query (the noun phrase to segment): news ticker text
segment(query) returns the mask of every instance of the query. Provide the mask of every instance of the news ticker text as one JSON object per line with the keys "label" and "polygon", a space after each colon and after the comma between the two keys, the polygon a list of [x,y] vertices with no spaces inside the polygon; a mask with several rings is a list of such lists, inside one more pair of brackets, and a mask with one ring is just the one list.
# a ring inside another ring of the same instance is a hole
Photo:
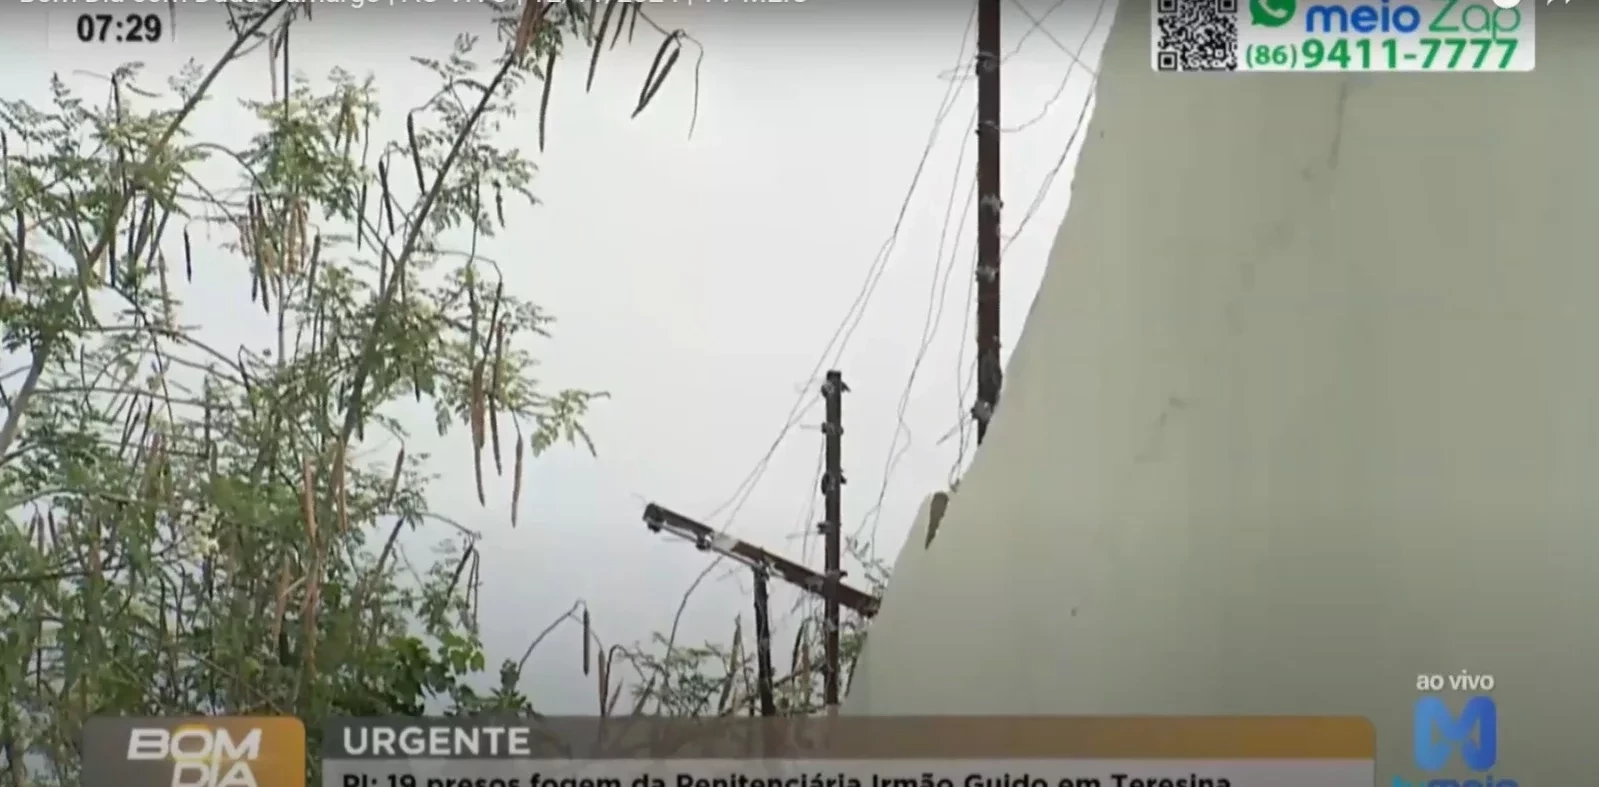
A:
{"label": "news ticker text", "polygon": [[[1280,717],[841,717],[769,719],[423,718],[333,718],[317,726],[322,787],[1281,787],[1368,787],[1374,780],[1375,731],[1369,721],[1356,718]],[[298,719],[279,717],[215,717],[182,719],[95,718],[86,726],[84,787],[306,787],[306,727]]]}

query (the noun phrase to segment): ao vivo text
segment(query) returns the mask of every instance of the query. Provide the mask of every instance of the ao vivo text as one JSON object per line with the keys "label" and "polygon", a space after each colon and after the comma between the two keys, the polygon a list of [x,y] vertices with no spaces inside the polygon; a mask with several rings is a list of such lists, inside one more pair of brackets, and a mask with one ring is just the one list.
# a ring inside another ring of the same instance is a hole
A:
{"label": "ao vivo text", "polygon": [[1417,691],[1442,691],[1446,687],[1453,691],[1491,692],[1496,684],[1492,674],[1473,674],[1466,670],[1462,670],[1458,673],[1442,674],[1418,674],[1415,687]]}

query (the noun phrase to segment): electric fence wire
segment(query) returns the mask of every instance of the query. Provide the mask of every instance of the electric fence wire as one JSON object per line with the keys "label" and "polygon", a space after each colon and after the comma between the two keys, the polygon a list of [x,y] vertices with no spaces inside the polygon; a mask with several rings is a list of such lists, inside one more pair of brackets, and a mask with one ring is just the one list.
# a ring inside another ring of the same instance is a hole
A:
{"label": "electric fence wire", "polygon": [[[1074,127],[1055,164],[1046,175],[1015,230],[1007,239],[1001,250],[1002,260],[1039,210],[1078,143],[1094,102],[1098,73],[1081,61],[1081,55],[1087,48],[1098,28],[1108,4],[1106,0],[1099,0],[1094,16],[1077,50],[1073,53],[1051,35],[1049,39],[1071,58],[1072,62],[1058,85],[1055,93],[1046,103],[1040,114],[1012,129],[1003,129],[1012,132],[1024,130],[1042,119],[1062,94],[1079,67],[1089,71],[1091,89],[1080,108]],[[971,326],[969,320],[963,327],[958,350],[956,372],[958,391],[956,426],[939,441],[958,433],[958,448],[947,479],[949,486],[953,487],[961,475],[971,443],[973,422],[965,408],[976,377],[975,359],[968,370],[965,355]],[[973,308],[975,301],[975,279],[968,282],[967,295],[967,309]]]}
{"label": "electric fence wire", "polygon": [[[942,99],[931,130],[899,209],[889,237],[879,251],[863,283],[845,316],[836,328],[807,378],[816,381],[828,360],[836,360],[846,348],[873,294],[895,246],[906,215],[940,134],[957,97],[965,83],[951,82]],[[712,521],[731,507],[723,531],[729,531],[737,515],[749,498],[784,438],[802,420],[804,412],[818,400],[813,391],[807,390],[797,397],[784,424],[761,458],[735,489],[733,495],[713,509],[705,518]],[[970,58],[965,53],[974,30],[977,10],[975,1],[961,41],[957,64]]]}
{"label": "electric fence wire", "polygon": [[[958,222],[950,223],[962,181],[959,174],[966,159],[966,154],[975,135],[968,135],[958,155],[955,167],[957,174],[952,180],[937,248],[934,255],[935,267],[930,283],[920,342],[897,404],[896,425],[884,463],[881,485],[875,502],[863,516],[853,535],[856,539],[870,525],[874,554],[877,526],[891,481],[898,466],[914,444],[913,434],[907,422],[909,403],[920,370],[941,324],[950,281],[955,268],[961,238],[969,224],[969,214],[976,201],[976,185],[974,177],[967,188],[968,195]],[[952,243],[949,230],[953,226],[955,231]],[[975,126],[976,116],[975,109],[970,123]],[[946,263],[945,246],[950,249]]]}
{"label": "electric fence wire", "polygon": [[[957,173],[945,212],[938,250],[935,254],[935,270],[919,346],[897,405],[896,426],[885,461],[879,493],[873,505],[862,518],[853,535],[856,539],[869,527],[868,541],[875,557],[876,537],[887,492],[897,469],[914,445],[914,435],[907,422],[906,413],[921,367],[941,325],[949,279],[954,270],[961,234],[966,229],[970,210],[976,199],[975,178],[966,204],[959,219],[947,266],[942,262],[955,198],[960,186],[960,175],[971,140],[969,135],[960,150],[955,167]],[[1082,60],[1081,50],[1086,49],[1103,14],[1103,0],[1077,53],[1070,50],[1043,25],[1066,1],[1058,0],[1040,16],[1034,14],[1018,0],[1011,0],[1013,4],[1031,23],[1010,51],[1002,56],[1002,62],[1008,61],[1020,53],[1032,36],[1041,34],[1071,58],[1072,63],[1053,95],[1032,119],[1013,129],[1002,129],[1011,133],[1031,127],[1048,115],[1070,81],[1077,68],[1083,68],[1097,79],[1097,73]],[[971,308],[972,283],[968,282],[967,311]],[[967,126],[975,128],[976,114],[975,108]],[[963,404],[967,392],[957,377]],[[968,327],[963,333],[960,345],[963,353]],[[976,255],[973,251],[973,272],[975,276]]]}
{"label": "electric fence wire", "polygon": [[[911,433],[905,418],[910,396],[918,373],[941,324],[949,278],[953,271],[955,251],[952,247],[950,262],[940,278],[939,268],[935,268],[927,309],[924,314],[922,337],[897,409],[896,429],[885,464],[885,481],[874,504],[852,535],[856,539],[865,528],[868,517],[873,523],[873,539],[888,485],[887,479],[912,445]],[[1064,46],[1042,24],[1067,1],[1058,0],[1041,16],[1034,15],[1017,0],[1012,0],[1032,24],[1018,40],[1013,49],[1002,57],[1002,62],[1008,61],[1020,52],[1033,34],[1041,32],[1051,41],[1064,50]],[[935,260],[943,261],[955,196],[959,190],[960,181],[958,176],[952,183]],[[974,178],[970,195],[957,224],[957,232],[953,246],[958,249],[960,237],[976,197]],[[945,117],[954,100],[964,91],[964,86],[952,94],[947,90],[939,115],[940,120]],[[967,136],[962,143],[955,168],[958,174],[961,170],[973,137]],[[973,75],[951,69],[949,78],[970,81]],[[977,115],[975,107],[966,127],[975,127]],[[895,449],[902,434],[906,436],[906,444],[897,453]],[[961,40],[963,49],[968,42],[971,29],[969,21],[967,30],[969,34]],[[856,316],[856,326],[864,312],[863,308]],[[875,280],[869,280],[869,287],[875,290]],[[1047,103],[1040,117],[1049,111]],[[1073,55],[1073,60],[1080,63],[1080,59]],[[1061,95],[1058,89],[1055,98]],[[811,503],[814,509],[814,496]]]}
{"label": "electric fence wire", "polygon": [[[951,81],[942,98],[926,143],[902,201],[889,237],[880,250],[848,312],[835,330],[808,376],[809,380],[816,381],[829,360],[838,358],[848,344],[886,266],[940,133],[959,94],[965,87],[965,81]],[[730,532],[739,514],[765,473],[782,442],[819,399],[808,389],[797,397],[785,422],[762,456],[729,498],[714,508],[705,518],[708,525],[727,510],[721,532]],[[667,653],[671,652],[685,612],[694,595],[725,557],[718,554],[693,580],[680,598],[666,643]],[[977,17],[978,3],[974,1],[966,24],[953,70],[974,58],[968,53]]]}
{"label": "electric fence wire", "polygon": [[[954,238],[949,237],[955,202],[962,183],[961,175],[973,137],[967,136],[960,147],[954,169],[957,174],[952,181],[942,222],[939,244],[934,256],[935,270],[930,282],[920,341],[897,406],[895,431],[885,461],[883,480],[874,504],[863,516],[850,537],[859,544],[861,533],[871,527],[866,543],[871,557],[875,557],[877,531],[888,489],[897,468],[914,444],[913,435],[906,418],[910,399],[920,370],[941,326],[951,278],[956,266],[962,236],[969,224],[970,212],[976,201],[975,176],[969,180],[968,195],[958,220],[953,222]],[[1029,38],[1036,33],[1042,34],[1084,68],[1089,68],[1042,25],[1066,0],[1058,0],[1040,16],[1033,14],[1017,0],[1011,0],[1031,24],[1001,61],[1006,62],[1021,52]],[[809,563],[816,540],[811,523],[816,503],[816,489],[823,467],[818,464],[806,513],[801,517],[802,537],[802,559]],[[775,625],[784,625],[803,607],[818,607],[819,601],[809,594],[800,594],[792,606]],[[1034,119],[1014,130],[1022,130],[1046,116],[1064,89],[1065,81]],[[975,107],[966,127],[975,127],[977,116]],[[958,74],[951,77],[970,80],[971,74]],[[804,618],[814,615],[815,609],[807,609]],[[974,250],[972,263],[974,274],[976,259]],[[950,248],[946,263],[945,247]]]}

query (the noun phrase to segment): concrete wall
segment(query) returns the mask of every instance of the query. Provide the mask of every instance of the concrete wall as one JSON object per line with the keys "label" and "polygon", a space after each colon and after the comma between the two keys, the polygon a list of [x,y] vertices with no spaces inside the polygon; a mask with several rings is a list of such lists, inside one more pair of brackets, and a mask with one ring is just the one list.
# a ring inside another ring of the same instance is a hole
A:
{"label": "concrete wall", "polygon": [[[919,509],[904,543],[892,566],[890,577],[894,594],[884,598],[884,605],[910,605],[918,595],[925,573],[922,567],[929,552],[928,536],[932,521],[935,499],[940,493],[936,493],[925,498]],[[850,677],[848,703],[871,703],[871,686],[877,680],[870,676],[877,671],[897,669],[897,665],[869,658],[864,650]],[[871,637],[869,633],[867,642],[870,648]],[[879,616],[887,613],[880,611]]]}
{"label": "concrete wall", "polygon": [[915,587],[891,586],[845,711],[856,713],[1332,713],[1369,715],[1379,726],[1383,778],[1410,771],[1410,714],[1417,674],[1469,671],[1494,675],[1501,716],[1500,774],[1530,785],[1565,783],[1591,772],[1591,745],[1577,725],[1599,702],[1599,452],[1599,23],[1599,8],[1539,6],[1539,68],[1533,75],[1169,76],[1149,72],[1147,3],[1129,0],[1118,11],[1071,206],[1008,376],[999,415],[932,547],[917,560]]}

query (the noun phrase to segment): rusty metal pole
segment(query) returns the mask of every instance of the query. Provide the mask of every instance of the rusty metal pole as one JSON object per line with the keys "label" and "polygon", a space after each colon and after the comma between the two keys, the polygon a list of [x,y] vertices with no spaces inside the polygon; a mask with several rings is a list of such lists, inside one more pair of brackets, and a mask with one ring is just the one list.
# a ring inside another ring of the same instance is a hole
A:
{"label": "rusty metal pole", "polygon": [[773,665],[771,657],[771,636],[769,610],[768,581],[768,571],[764,568],[755,568],[754,573],[754,612],[757,648],[757,683],[761,717],[773,717],[777,715],[774,694],[774,686]]}
{"label": "rusty metal pole", "polygon": [[[784,557],[729,535],[658,504],[648,503],[642,517],[651,532],[666,533],[691,542],[701,551],[714,552],[751,568],[763,567],[771,574],[809,593],[821,596],[826,593],[826,577]],[[873,618],[879,609],[879,600],[874,595],[840,583],[836,595],[843,606],[866,618]]]}
{"label": "rusty metal pole", "polygon": [[1003,375],[1000,359],[1001,323],[1001,164],[1000,141],[1001,99],[1001,0],[979,0],[976,71],[978,96],[978,143],[977,166],[978,200],[977,230],[978,234],[976,339],[977,345],[976,400],[972,412],[977,425],[977,439],[981,444],[998,404]]}
{"label": "rusty metal pole", "polygon": [[841,566],[841,489],[845,482],[841,467],[842,397],[847,388],[838,370],[828,371],[822,390],[825,400],[825,471],[821,482],[824,495],[825,520],[819,527],[824,537],[824,599],[825,603],[824,624],[825,648],[824,701],[830,714],[838,709],[841,669],[840,638],[840,607],[839,592],[843,574]]}

